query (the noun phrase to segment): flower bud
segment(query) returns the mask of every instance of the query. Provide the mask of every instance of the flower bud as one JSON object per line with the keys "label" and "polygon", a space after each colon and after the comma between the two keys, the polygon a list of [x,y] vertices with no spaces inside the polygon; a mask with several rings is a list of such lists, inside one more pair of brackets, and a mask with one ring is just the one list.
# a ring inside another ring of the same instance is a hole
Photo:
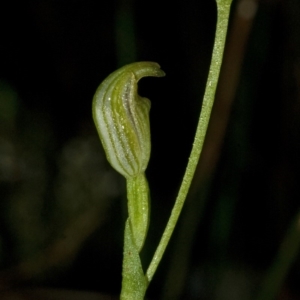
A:
{"label": "flower bud", "polygon": [[149,119],[150,101],[146,98],[140,97],[137,92],[137,83],[142,77],[149,76],[161,77],[165,75],[157,63],[150,62],[140,62],[124,66],[111,74],[101,83],[96,92],[93,101],[93,116],[96,127],[106,153],[107,158],[111,165],[121,174],[127,178],[133,177],[145,171],[150,157],[151,144],[150,143],[150,130]]}

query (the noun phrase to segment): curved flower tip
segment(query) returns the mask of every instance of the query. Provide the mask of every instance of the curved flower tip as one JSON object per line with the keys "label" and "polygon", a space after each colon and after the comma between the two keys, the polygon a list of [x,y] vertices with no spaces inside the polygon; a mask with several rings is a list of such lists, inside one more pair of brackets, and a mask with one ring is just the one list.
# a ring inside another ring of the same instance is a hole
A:
{"label": "curved flower tip", "polygon": [[149,76],[160,77],[165,75],[158,64],[153,62],[137,62],[125,66],[117,70],[108,76],[99,86],[94,96],[93,103],[93,118],[108,160],[115,169],[126,178],[130,178],[144,172],[148,164],[151,149],[149,116],[150,102],[147,98],[140,97],[137,92],[137,82],[143,77]]}

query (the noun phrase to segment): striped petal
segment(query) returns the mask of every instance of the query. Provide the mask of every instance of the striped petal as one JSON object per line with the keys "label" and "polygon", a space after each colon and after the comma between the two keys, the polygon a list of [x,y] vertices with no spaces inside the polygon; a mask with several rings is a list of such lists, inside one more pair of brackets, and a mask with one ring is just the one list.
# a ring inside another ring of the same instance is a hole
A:
{"label": "striped petal", "polygon": [[145,171],[149,161],[151,148],[150,139],[150,130],[149,119],[150,101],[146,98],[140,97],[137,92],[137,83],[142,77],[149,76],[161,77],[165,75],[157,63],[150,62],[140,62],[127,65],[114,72],[105,79],[98,88],[93,99],[93,115],[94,121],[108,160],[115,169],[126,178],[131,178]]}

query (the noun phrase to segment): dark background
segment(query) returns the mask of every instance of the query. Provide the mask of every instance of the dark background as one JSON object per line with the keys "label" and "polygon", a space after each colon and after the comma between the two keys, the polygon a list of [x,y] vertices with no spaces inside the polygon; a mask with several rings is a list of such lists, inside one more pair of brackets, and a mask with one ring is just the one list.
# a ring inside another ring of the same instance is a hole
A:
{"label": "dark background", "polygon": [[[166,73],[167,77],[143,79],[139,85],[139,93],[152,101],[151,115],[152,152],[147,174],[151,190],[151,222],[148,240],[142,254],[145,266],[152,256],[173,205],[189,155],[201,105],[212,50],[216,20],[215,1],[116,1],[75,0],[71,1],[3,1],[0,6],[0,244],[1,287],[41,286],[101,292],[117,296],[120,292],[123,225],[126,218],[125,186],[123,178],[115,173],[107,164],[92,121],[91,110],[92,97],[97,87],[108,74],[124,64],[136,61],[157,61]],[[188,259],[185,263],[186,273],[180,269],[184,276],[177,285],[181,287],[175,296],[179,299],[252,299],[259,289],[267,270],[272,264],[289,225],[299,210],[300,84],[300,3],[295,0],[257,2],[258,8],[254,21],[250,25],[242,60],[239,64],[238,84],[235,88],[232,109],[223,113],[229,116],[225,137],[221,139],[222,149],[216,154],[218,163],[212,167],[206,181],[194,181],[191,207],[200,214],[182,236],[193,235],[189,241],[180,238],[176,232],[148,292],[149,297],[155,299],[175,299],[169,292],[177,283],[168,283],[170,265],[180,265],[182,257],[172,258],[177,244],[189,244]],[[299,299],[300,260],[295,255],[281,291],[282,299]],[[223,76],[224,85],[230,85],[230,77]],[[232,11],[237,10],[235,1]]]}

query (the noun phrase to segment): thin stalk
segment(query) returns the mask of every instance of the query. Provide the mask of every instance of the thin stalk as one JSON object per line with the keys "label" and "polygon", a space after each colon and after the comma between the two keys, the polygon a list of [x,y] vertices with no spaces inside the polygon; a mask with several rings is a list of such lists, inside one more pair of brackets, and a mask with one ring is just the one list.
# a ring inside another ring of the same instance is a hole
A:
{"label": "thin stalk", "polygon": [[[215,100],[201,155],[185,205],[185,209],[182,213],[181,227],[177,229],[178,233],[173,247],[165,282],[162,299],[170,299],[175,300],[181,298],[186,280],[190,262],[190,254],[198,225],[202,220],[211,187],[211,182],[214,177],[214,173],[219,159],[224,138],[228,125],[228,121],[239,81],[241,68],[245,53],[247,43],[252,26],[256,11],[252,10],[252,14],[246,14],[242,7],[244,0],[239,0],[235,7],[235,12],[231,19],[231,26],[228,34],[220,76],[216,93]],[[223,247],[224,254],[227,247]]]}
{"label": "thin stalk", "polygon": [[190,186],[197,166],[202,149],[214,100],[223,56],[228,25],[228,21],[230,12],[230,7],[232,0],[217,0],[217,22],[215,40],[213,50],[211,63],[207,82],[200,116],[192,149],[189,160],[182,182],[175,204],[172,210],[171,215],[156,251],[146,273],[146,277],[149,284],[152,279],[154,274],[160,262],[176,225],[187,195]]}

